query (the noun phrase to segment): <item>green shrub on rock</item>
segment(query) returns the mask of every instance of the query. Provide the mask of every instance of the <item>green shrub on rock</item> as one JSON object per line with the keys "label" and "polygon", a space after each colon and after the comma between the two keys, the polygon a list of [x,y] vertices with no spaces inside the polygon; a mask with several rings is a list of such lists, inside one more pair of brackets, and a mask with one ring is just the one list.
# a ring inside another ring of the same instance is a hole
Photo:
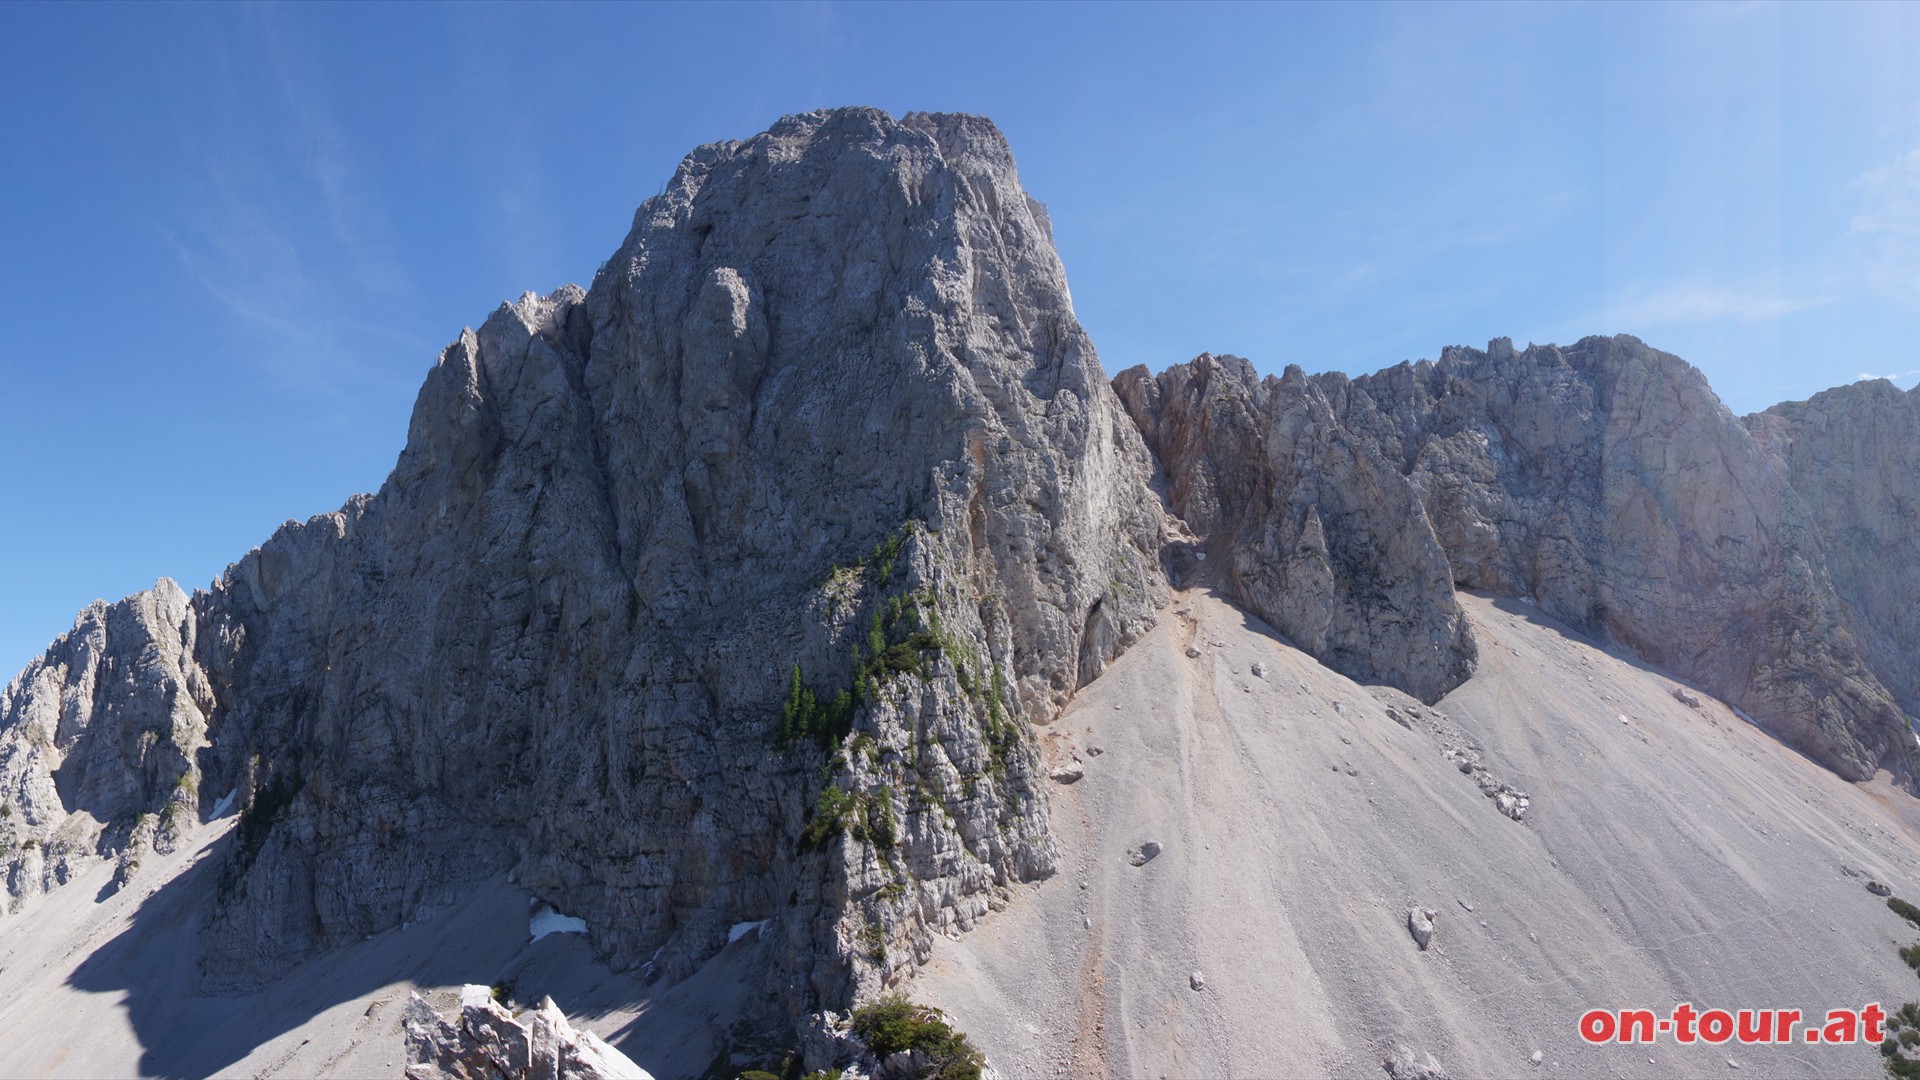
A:
{"label": "green shrub on rock", "polygon": [[963,1033],[953,1030],[939,1011],[896,996],[887,998],[855,1010],[852,1016],[852,1029],[878,1058],[884,1059],[902,1051],[913,1051],[930,1062],[920,1073],[920,1080],[979,1080],[984,1066],[984,1058]]}

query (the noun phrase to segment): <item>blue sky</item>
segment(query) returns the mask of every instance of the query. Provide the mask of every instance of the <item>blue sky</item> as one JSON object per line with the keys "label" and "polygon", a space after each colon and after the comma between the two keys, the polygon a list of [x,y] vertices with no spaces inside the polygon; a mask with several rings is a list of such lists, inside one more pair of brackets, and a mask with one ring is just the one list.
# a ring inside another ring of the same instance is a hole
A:
{"label": "blue sky", "polygon": [[363,6],[0,5],[10,61],[0,73],[0,296],[8,328],[0,362],[0,678],[24,665],[91,599],[120,597],[166,575],[199,587],[287,519],[325,511],[382,481],[402,443],[415,388],[441,346],[503,299],[590,277],[682,155],[698,143],[751,136],[782,114],[838,104],[985,113],[1010,136],[1028,189],[1049,205],[1079,311],[1110,370],[1232,351],[1275,373],[1286,364],[1360,372],[1499,336],[1542,342],[1629,331],[1698,365],[1738,413],[1875,373],[1912,386],[1920,365],[1920,6],[1065,5]]}

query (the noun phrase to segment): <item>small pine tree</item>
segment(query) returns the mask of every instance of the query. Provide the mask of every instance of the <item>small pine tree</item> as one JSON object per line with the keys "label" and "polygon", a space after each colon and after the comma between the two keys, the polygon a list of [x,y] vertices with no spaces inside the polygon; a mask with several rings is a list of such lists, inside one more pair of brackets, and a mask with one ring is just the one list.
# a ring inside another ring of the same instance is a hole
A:
{"label": "small pine tree", "polygon": [[802,709],[802,696],[805,690],[801,669],[797,661],[792,668],[789,691],[782,707],[781,734],[782,742],[792,742],[801,735]]}

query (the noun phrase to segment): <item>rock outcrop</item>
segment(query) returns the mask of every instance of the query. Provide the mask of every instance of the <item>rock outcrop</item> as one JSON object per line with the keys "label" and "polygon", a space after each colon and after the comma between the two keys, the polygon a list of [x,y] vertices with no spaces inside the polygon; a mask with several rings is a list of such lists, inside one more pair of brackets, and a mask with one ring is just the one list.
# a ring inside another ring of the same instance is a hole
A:
{"label": "rock outcrop", "polygon": [[453,1020],[441,1017],[419,993],[410,994],[404,1016],[408,1063],[403,1073],[408,1080],[653,1080],[650,1074],[590,1031],[576,1031],[550,997],[519,1017],[496,1001],[487,987],[469,984],[462,989],[460,1012]]}
{"label": "rock outcrop", "polygon": [[1143,366],[1119,373],[1114,386],[1160,458],[1169,505],[1202,540],[1201,553],[1236,599],[1321,661],[1355,679],[1387,682],[1430,703],[1470,675],[1476,651],[1454,595],[1452,575],[1416,490],[1391,462],[1345,428],[1325,394],[1296,367],[1263,381],[1243,358],[1203,356],[1153,377]]}

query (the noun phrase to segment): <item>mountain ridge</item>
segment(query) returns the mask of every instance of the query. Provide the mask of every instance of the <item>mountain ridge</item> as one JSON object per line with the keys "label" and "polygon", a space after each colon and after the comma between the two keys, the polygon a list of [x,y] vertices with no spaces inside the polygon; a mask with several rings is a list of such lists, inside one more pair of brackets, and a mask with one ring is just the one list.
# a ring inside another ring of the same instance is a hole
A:
{"label": "mountain ridge", "polygon": [[192,597],[169,581],[82,617],[0,694],[0,841],[11,920],[53,895],[88,857],[112,859],[135,882],[143,851],[170,853],[189,823],[239,806],[200,960],[204,988],[227,992],[267,983],[311,957],[452,907],[464,891],[500,874],[584,921],[610,967],[673,983],[689,977],[751,921],[780,944],[757,1022],[805,1034],[913,975],[944,935],[966,930],[1057,869],[1042,732],[1129,646],[1163,622],[1171,590],[1216,586],[1329,668],[1434,702],[1469,680],[1480,653],[1458,589],[1507,595],[1700,684],[1845,779],[1912,783],[1920,684],[1896,666],[1920,641],[1905,595],[1920,587],[1920,467],[1920,397],[1847,387],[1739,419],[1689,364],[1624,335],[1516,350],[1506,339],[1361,376],[1258,373],[1232,356],[1107,376],[1073,309],[1044,208],[1021,188],[1007,141],[984,118],[852,108],[788,116],[760,136],[695,149],[584,290],[572,285],[505,305],[447,346],[422,385],[395,470],[379,491],[278,531]]}

